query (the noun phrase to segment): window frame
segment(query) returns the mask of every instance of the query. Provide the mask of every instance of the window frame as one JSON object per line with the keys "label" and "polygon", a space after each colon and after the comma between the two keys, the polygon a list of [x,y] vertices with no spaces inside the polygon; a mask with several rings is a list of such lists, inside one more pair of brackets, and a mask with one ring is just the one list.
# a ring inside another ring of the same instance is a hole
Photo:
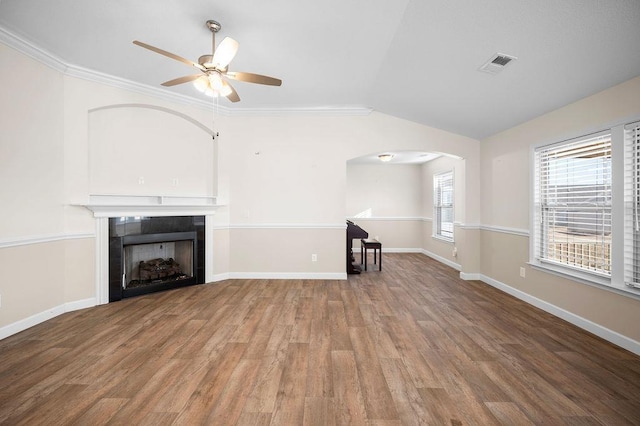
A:
{"label": "window frame", "polygon": [[[433,175],[433,216],[432,237],[446,242],[455,243],[455,179],[454,170],[447,170],[447,171],[435,173]],[[440,201],[442,197],[438,197],[438,193],[442,192],[442,187],[441,183],[447,175],[450,175],[451,187],[451,203],[445,205]],[[451,236],[445,235],[442,234],[442,209],[444,208],[451,209]]]}
{"label": "window frame", "polygon": [[[529,169],[530,175],[529,236],[529,265],[534,269],[606,290],[629,297],[640,299],[640,289],[625,285],[625,261],[624,256],[625,222],[625,155],[626,148],[625,126],[640,120],[639,116],[589,129],[566,137],[530,145]],[[537,237],[536,232],[536,192],[536,151],[543,148],[583,139],[596,134],[610,132],[611,138],[612,204],[611,209],[611,275],[606,277],[553,263],[541,261],[536,258]]]}

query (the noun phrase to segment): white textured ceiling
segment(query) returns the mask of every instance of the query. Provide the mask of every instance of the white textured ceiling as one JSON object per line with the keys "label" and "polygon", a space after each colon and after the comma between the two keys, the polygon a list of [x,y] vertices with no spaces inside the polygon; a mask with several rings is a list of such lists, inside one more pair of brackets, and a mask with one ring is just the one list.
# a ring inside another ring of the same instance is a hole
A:
{"label": "white textured ceiling", "polygon": [[[240,49],[229,69],[270,75],[283,79],[281,88],[234,82],[242,101],[235,105],[222,101],[230,108],[284,108],[367,107],[406,119],[480,139],[639,75],[640,71],[640,0],[440,0],[242,0],[224,1],[200,0],[155,2],[127,0],[0,0],[0,25],[15,36],[60,58],[62,62],[155,87],[167,80],[194,72],[190,67],[131,44],[134,38],[193,60],[210,51],[210,33],[204,22],[213,18],[223,25],[217,41],[228,35],[240,42]],[[519,58],[496,76],[477,71],[497,51]],[[203,97],[189,83],[169,90],[197,98]]]}

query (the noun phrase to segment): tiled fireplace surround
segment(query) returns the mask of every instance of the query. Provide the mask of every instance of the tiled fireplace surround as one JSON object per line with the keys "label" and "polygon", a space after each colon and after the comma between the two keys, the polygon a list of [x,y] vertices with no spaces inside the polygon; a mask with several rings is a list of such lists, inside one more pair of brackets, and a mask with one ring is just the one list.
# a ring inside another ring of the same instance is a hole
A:
{"label": "tiled fireplace surround", "polygon": [[[139,216],[109,217],[109,302],[119,301],[123,298],[190,285],[204,283],[204,273],[205,221],[204,216],[163,216],[157,217]],[[189,277],[179,280],[173,280],[167,281],[160,279],[139,287],[124,286],[135,278],[131,272],[123,276],[123,271],[127,270],[125,259],[125,253],[131,252],[134,247],[137,252],[131,255],[140,254],[142,260],[150,260],[159,256],[160,252],[166,251],[167,247],[171,247],[171,257],[178,259],[182,269]],[[180,246],[190,253],[185,255],[189,260],[182,260],[179,251]]]}
{"label": "tiled fireplace surround", "polygon": [[[215,197],[142,196],[116,195],[90,195],[88,204],[81,204],[91,210],[96,220],[96,304],[103,304],[120,299],[116,296],[110,295],[111,275],[110,257],[110,246],[113,242],[110,223],[117,223],[123,218],[134,218],[133,223],[145,220],[145,232],[155,233],[195,232],[197,236],[198,264],[195,274],[197,283],[212,282],[213,272],[213,239],[212,235],[213,225],[213,215],[218,207]],[[139,224],[131,228],[134,234],[141,234],[142,228]],[[179,228],[189,223],[188,230],[180,231]],[[122,281],[121,272],[118,271],[118,286]]]}

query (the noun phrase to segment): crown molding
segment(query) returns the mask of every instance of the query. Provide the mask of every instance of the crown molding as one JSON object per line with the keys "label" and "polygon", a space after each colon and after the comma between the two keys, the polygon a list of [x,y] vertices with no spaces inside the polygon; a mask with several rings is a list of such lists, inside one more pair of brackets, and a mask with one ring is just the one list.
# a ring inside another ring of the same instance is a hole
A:
{"label": "crown molding", "polygon": [[[50,53],[33,43],[28,41],[0,26],[0,42],[53,69],[69,76],[153,97],[170,102],[206,109],[210,109],[212,104],[210,100],[204,100],[176,93],[162,88],[150,86],[65,62],[62,58]],[[237,107],[231,108],[223,106],[216,106],[216,112],[223,116],[289,116],[293,115],[322,116],[365,116],[370,114],[374,109],[356,105],[344,105],[334,106],[301,107]]]}
{"label": "crown molding", "polygon": [[66,73],[68,66],[62,59],[44,50],[32,43],[23,39],[11,32],[0,26],[0,42],[49,67],[59,72]]}
{"label": "crown molding", "polygon": [[343,105],[341,106],[291,107],[275,107],[249,108],[236,107],[232,109],[227,108],[226,115],[231,116],[289,116],[293,115],[334,116],[366,116],[372,113],[374,108],[354,105],[355,106]]}

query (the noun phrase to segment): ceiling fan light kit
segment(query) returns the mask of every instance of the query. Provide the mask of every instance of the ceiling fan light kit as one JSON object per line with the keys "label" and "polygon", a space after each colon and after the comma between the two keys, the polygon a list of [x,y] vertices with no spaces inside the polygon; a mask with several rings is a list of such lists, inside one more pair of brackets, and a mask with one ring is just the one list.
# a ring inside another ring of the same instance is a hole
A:
{"label": "ceiling fan light kit", "polygon": [[228,72],[228,67],[238,51],[239,42],[227,36],[216,48],[215,35],[222,28],[219,22],[212,20],[207,20],[206,27],[212,32],[212,53],[200,56],[197,63],[158,48],[136,40],[132,42],[139,46],[194,67],[202,73],[177,78],[161,84],[166,87],[192,82],[197,90],[210,97],[224,96],[232,102],[240,102],[240,97],[228,80],[233,80],[266,85],[281,86],[282,80],[264,75],[242,72]]}

